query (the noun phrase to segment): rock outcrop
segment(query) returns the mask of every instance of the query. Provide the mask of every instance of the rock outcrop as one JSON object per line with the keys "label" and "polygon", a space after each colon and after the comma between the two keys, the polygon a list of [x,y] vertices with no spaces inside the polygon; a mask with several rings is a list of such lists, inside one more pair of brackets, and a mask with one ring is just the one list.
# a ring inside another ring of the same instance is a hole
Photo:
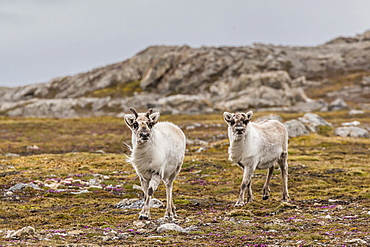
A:
{"label": "rock outcrop", "polygon": [[366,130],[362,128],[351,126],[349,127],[339,127],[335,129],[334,134],[337,136],[348,137],[365,138],[369,138],[370,136],[369,132]]}
{"label": "rock outcrop", "polygon": [[[217,112],[224,110],[244,110],[251,108],[258,110],[269,108],[298,111],[301,109],[317,107],[322,103],[308,99],[303,89],[308,80],[319,80],[329,76],[360,71],[370,71],[370,37],[370,31],[363,34],[347,38],[338,38],[319,46],[311,47],[295,47],[258,44],[244,47],[207,47],[193,48],[186,46],[154,46],[147,48],[128,60],[75,75],[53,79],[49,82],[14,88],[0,88],[0,111],[1,115],[36,117],[68,117],[114,115],[127,111],[130,106],[141,108],[153,107],[158,110],[173,114],[180,113],[192,114]],[[370,89],[369,79],[365,76],[362,88]]]}
{"label": "rock outcrop", "polygon": [[294,137],[302,136],[304,135],[308,135],[309,133],[309,132],[305,126],[301,121],[294,119],[284,123],[284,125],[288,131],[288,134],[289,138]]}

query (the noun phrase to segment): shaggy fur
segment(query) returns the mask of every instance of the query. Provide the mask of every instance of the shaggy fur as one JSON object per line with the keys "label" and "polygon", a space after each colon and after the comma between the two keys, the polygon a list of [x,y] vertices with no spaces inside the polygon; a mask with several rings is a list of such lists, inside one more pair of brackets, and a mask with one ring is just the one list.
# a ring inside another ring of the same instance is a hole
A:
{"label": "shaggy fur", "polygon": [[138,219],[150,219],[150,200],[159,185],[160,181],[163,181],[166,187],[167,203],[166,211],[164,216],[172,220],[176,215],[172,197],[173,180],[174,181],[181,168],[185,153],[186,139],[184,134],[178,126],[168,122],[158,122],[160,114],[158,112],[152,113],[151,109],[146,113],[138,113],[132,108],[129,109],[135,114],[126,114],[124,118],[127,125],[132,131],[132,153],[129,161],[133,166],[140,179],[145,201],[143,208]]}
{"label": "shaggy fur", "polygon": [[235,113],[223,112],[224,119],[228,125],[228,134],[230,142],[229,153],[229,159],[239,165],[243,170],[243,178],[239,198],[234,206],[241,206],[245,205],[244,196],[247,189],[247,198],[246,202],[252,202],[253,198],[251,186],[251,179],[255,169],[268,169],[266,181],[263,187],[263,200],[269,199],[270,190],[269,185],[274,169],[275,161],[279,164],[281,170],[283,181],[283,193],[282,198],[285,202],[289,198],[288,191],[288,166],[287,162],[288,142],[288,134],[286,129],[283,124],[275,120],[270,120],[259,123],[250,122],[254,113],[250,111],[246,113]]}

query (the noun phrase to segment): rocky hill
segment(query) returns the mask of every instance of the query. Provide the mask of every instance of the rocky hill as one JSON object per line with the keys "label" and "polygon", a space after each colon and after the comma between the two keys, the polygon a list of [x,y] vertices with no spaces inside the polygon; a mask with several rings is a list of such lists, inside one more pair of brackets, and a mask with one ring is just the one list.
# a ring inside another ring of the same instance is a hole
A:
{"label": "rocky hill", "polygon": [[307,111],[328,109],[328,104],[323,100],[315,99],[314,92],[326,99],[341,97],[352,98],[357,107],[369,107],[370,85],[370,31],[352,37],[339,37],[316,47],[296,47],[259,44],[243,47],[207,47],[193,48],[186,46],[154,46],[147,48],[128,60],[75,75],[53,79],[49,82],[13,88],[0,88],[0,114],[8,116],[43,117],[58,117],[62,118],[88,116],[117,115],[128,110],[132,106],[142,110],[151,107],[164,113],[175,114],[183,113],[188,114],[212,113],[227,110],[233,111],[250,109],[259,110],[272,110]]}

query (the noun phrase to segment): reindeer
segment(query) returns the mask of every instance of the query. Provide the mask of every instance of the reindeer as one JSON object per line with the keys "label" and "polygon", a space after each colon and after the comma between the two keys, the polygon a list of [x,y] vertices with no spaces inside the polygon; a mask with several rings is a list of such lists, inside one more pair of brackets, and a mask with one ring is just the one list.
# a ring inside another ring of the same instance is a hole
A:
{"label": "reindeer", "polygon": [[[263,200],[269,199],[270,190],[269,185],[274,169],[274,163],[277,162],[279,164],[283,181],[283,186],[282,200],[286,202],[289,198],[288,191],[288,166],[287,162],[288,142],[288,134],[286,129],[283,124],[276,120],[269,120],[259,123],[250,122],[254,113],[250,111],[246,113],[235,113],[223,112],[224,119],[228,125],[228,136],[230,141],[230,145],[228,150],[229,156],[229,160],[239,165],[243,170],[243,178],[240,191],[239,198],[235,205],[237,207],[253,201],[251,185],[251,179],[255,169],[268,169],[267,177],[263,187]],[[245,203],[244,196],[247,189],[247,199]]]}
{"label": "reindeer", "polygon": [[150,200],[162,179],[166,187],[166,192],[167,202],[166,211],[164,217],[172,220],[176,215],[172,197],[173,182],[181,168],[185,153],[186,141],[185,135],[179,127],[169,122],[158,122],[160,116],[160,112],[153,112],[151,108],[145,113],[139,113],[133,108],[129,108],[134,114],[126,114],[124,117],[125,122],[132,132],[132,153],[129,161],[133,166],[140,179],[142,189],[144,193],[144,204],[142,210],[139,215],[139,220],[146,220],[150,218]]}

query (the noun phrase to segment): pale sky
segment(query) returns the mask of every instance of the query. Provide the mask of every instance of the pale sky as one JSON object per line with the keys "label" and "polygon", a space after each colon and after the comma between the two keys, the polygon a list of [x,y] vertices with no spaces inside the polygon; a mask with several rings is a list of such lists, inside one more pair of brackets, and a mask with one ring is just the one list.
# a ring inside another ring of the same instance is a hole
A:
{"label": "pale sky", "polygon": [[16,86],[44,82],[59,76],[72,75],[105,65],[125,60],[151,45],[188,45],[192,47],[207,46],[247,46],[256,42],[261,43],[278,45],[315,46],[339,36],[354,36],[370,29],[370,0],[364,0],[161,0],[0,0],[0,86]]}

